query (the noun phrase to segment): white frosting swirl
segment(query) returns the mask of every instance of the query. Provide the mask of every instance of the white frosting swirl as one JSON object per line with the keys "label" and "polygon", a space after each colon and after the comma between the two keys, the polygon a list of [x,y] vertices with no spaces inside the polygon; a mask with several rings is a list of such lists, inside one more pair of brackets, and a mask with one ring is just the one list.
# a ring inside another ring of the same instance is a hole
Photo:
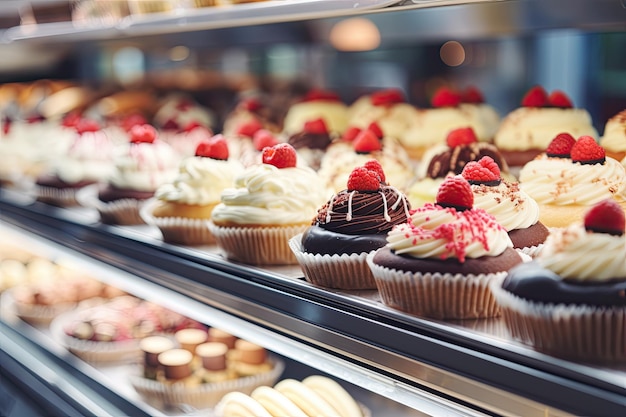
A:
{"label": "white frosting swirl", "polygon": [[113,162],[123,148],[116,146],[112,140],[102,131],[95,132],[86,132],[77,136],[69,148],[66,155],[59,158],[55,163],[54,171],[59,178],[68,183],[74,183],[86,180],[88,181],[107,182],[114,170],[114,166]]}
{"label": "white frosting swirl", "polygon": [[413,212],[409,222],[395,227],[387,235],[388,246],[397,254],[403,254],[418,258],[429,258],[440,259],[457,258],[460,262],[464,262],[465,258],[479,258],[485,256],[498,256],[513,245],[506,230],[497,222],[495,218],[481,209],[475,209],[458,212],[453,209],[445,209],[433,204],[428,203]]}
{"label": "white frosting swirl", "polygon": [[471,186],[474,196],[474,207],[483,209],[487,212],[495,217],[498,222],[508,231],[519,229],[524,229],[536,224],[539,219],[539,207],[536,201],[523,191],[519,189],[519,184],[502,180],[498,186],[476,185]]}
{"label": "white frosting swirl", "polygon": [[619,113],[607,121],[602,137],[599,144],[607,150],[614,152],[626,152],[626,110],[624,110]]}
{"label": "white frosting swirl", "polygon": [[174,180],[176,176],[179,163],[179,157],[168,144],[156,139],[153,143],[130,143],[127,149],[127,152],[115,161],[115,169],[110,179],[110,183],[118,188],[125,189],[131,189],[141,191],[154,191],[163,184]]}
{"label": "white frosting swirl", "polygon": [[566,228],[553,230],[546,240],[543,248],[536,259],[542,266],[554,272],[563,278],[582,281],[600,282],[612,279],[626,279],[626,236],[615,236],[604,233],[587,232],[582,224],[578,223]]}
{"label": "white frosting swirl", "polygon": [[555,136],[566,131],[576,138],[584,135],[588,135],[597,138],[598,134],[593,126],[590,114],[585,109],[567,108],[545,108],[521,107],[506,115],[494,137],[494,143],[498,148],[503,150],[518,151],[530,149],[545,149]]}
{"label": "white frosting swirl", "polygon": [[327,201],[329,193],[315,171],[310,168],[304,167],[285,168],[279,169],[272,165],[262,164],[248,168],[242,175],[236,177],[234,188],[226,188],[221,195],[221,201],[212,212],[212,218],[215,223],[233,223],[241,225],[278,225],[309,224],[317,212],[317,209]]}
{"label": "white frosting swirl", "polygon": [[181,163],[177,177],[173,182],[161,185],[155,193],[155,197],[160,200],[193,205],[207,205],[219,202],[223,190],[233,186],[236,176],[242,173],[244,168],[237,160],[218,160],[210,158],[193,156],[185,158]]}
{"label": "white frosting swirl", "polygon": [[607,157],[605,164],[586,164],[576,163],[564,158],[551,158],[543,154],[525,165],[520,172],[520,180],[521,188],[540,204],[568,205],[572,204],[585,205],[593,205],[605,199],[610,198],[619,193],[626,185],[626,172],[624,168],[618,161]]}

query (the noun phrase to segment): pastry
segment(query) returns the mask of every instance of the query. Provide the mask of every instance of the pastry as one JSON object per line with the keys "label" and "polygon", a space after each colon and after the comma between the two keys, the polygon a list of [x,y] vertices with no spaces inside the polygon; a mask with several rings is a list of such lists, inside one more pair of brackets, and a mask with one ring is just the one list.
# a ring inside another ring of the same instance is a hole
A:
{"label": "pastry", "polygon": [[375,160],[370,160],[364,166],[355,168],[348,179],[347,188],[332,196],[329,201],[320,208],[312,224],[302,235],[298,235],[290,240],[290,245],[302,268],[307,281],[325,287],[353,290],[364,289],[376,289],[376,283],[365,261],[367,254],[385,245],[387,233],[396,225],[408,221],[410,207],[405,196],[396,188],[386,185],[384,172],[380,164]]}
{"label": "pastry", "polygon": [[603,134],[598,143],[606,150],[606,156],[613,158],[620,161],[626,157],[626,109],[625,109],[609,119],[605,126]]}
{"label": "pastry", "polygon": [[215,408],[216,415],[220,417],[273,417],[266,408],[257,401],[248,395],[240,392],[235,391],[227,394],[222,398]]}
{"label": "pastry", "polygon": [[234,348],[229,351],[228,358],[235,372],[240,376],[250,376],[268,372],[273,366],[268,357],[266,349],[258,345],[242,339],[238,339],[235,343]]}
{"label": "pastry", "polygon": [[333,141],[330,131],[323,118],[306,120],[301,129],[288,137],[287,143],[293,146],[296,150],[301,158],[305,159],[307,165],[316,170],[318,170],[327,149]]}
{"label": "pastry", "polygon": [[283,143],[263,150],[263,163],[249,168],[241,175],[235,179],[235,187],[224,190],[221,195],[221,203],[216,206],[212,213],[209,228],[216,240],[217,244],[229,259],[254,264],[297,264],[296,260],[288,245],[288,240],[306,229],[314,216],[327,197],[327,190],[315,171],[310,168],[297,166],[297,154],[291,145]]}
{"label": "pastry", "polygon": [[595,139],[589,136],[583,136],[576,140],[569,134],[560,134],[552,141],[544,152],[525,165],[520,173],[520,187],[539,204],[541,222],[548,227],[565,227],[577,221],[589,207],[607,198],[616,198],[626,186],[626,172],[621,164],[612,158],[606,157],[604,149],[596,143]]}
{"label": "pastry", "polygon": [[485,156],[492,158],[498,166],[503,178],[515,180],[509,171],[508,165],[498,149],[492,144],[485,142],[479,142],[474,131],[470,126],[451,130],[446,137],[446,143],[429,148],[424,155],[417,171],[417,176],[408,188],[407,195],[413,207],[418,207],[426,203],[434,203],[439,187],[447,176],[460,175],[467,162],[476,161]]}
{"label": "pastry", "polygon": [[158,371],[161,369],[158,359],[158,355],[168,350],[173,349],[175,345],[171,338],[163,336],[149,336],[144,338],[140,342],[140,348],[143,353],[144,358],[143,361],[143,370],[144,368],[143,376],[148,379],[156,380]]}
{"label": "pastry", "polygon": [[288,398],[309,416],[341,417],[339,413],[320,395],[314,390],[300,381],[290,378],[279,381],[273,388]]}
{"label": "pastry", "polygon": [[290,138],[306,130],[305,126],[308,122],[320,120],[326,128],[323,133],[336,137],[340,136],[346,129],[348,125],[348,106],[342,102],[339,96],[335,92],[317,89],[312,89],[306,94],[302,100],[291,105],[283,121],[283,135]]}
{"label": "pastry", "polygon": [[493,292],[502,309],[504,320],[513,337],[532,346],[539,351],[576,361],[600,363],[626,363],[626,340],[624,336],[624,325],[626,318],[626,248],[624,211],[613,199],[606,199],[589,208],[583,220],[562,229],[553,230],[535,261],[511,269],[504,281],[492,284]]}
{"label": "pastry", "polygon": [[518,182],[510,182],[501,178],[499,167],[491,157],[486,156],[477,161],[471,161],[466,164],[461,175],[470,183],[474,197],[474,207],[483,209],[494,216],[498,222],[506,229],[513,243],[513,247],[530,256],[535,255],[541,248],[549,232],[547,228],[539,221],[539,206],[530,196],[520,189]]}
{"label": "pastry", "polygon": [[297,417],[308,417],[308,415],[286,396],[274,388],[266,386],[260,386],[253,391],[250,395],[250,397],[257,401],[274,417],[282,416]]}
{"label": "pastry", "polygon": [[575,107],[567,95],[561,91],[555,90],[549,94],[541,86],[535,86],[528,91],[522,99],[521,106],[504,117],[494,138],[494,143],[503,154],[508,164],[513,167],[521,167],[542,152],[553,138],[560,133],[567,132],[576,138],[585,135],[597,138],[598,134],[593,125],[591,117],[587,110]]}
{"label": "pastry", "polygon": [[302,383],[314,391],[335,408],[341,417],[363,417],[363,412],[355,400],[339,383],[332,379],[321,375],[312,375],[303,379]]}
{"label": "pastry", "polygon": [[156,225],[160,230],[165,242],[191,245],[211,244],[215,242],[205,223],[211,218],[211,214],[214,208],[220,201],[221,192],[225,189],[234,186],[235,178],[244,171],[243,165],[229,156],[229,150],[223,135],[217,135],[198,144],[194,156],[184,158],[180,164],[178,173],[172,182],[165,183],[156,190],[154,196],[155,200],[153,204],[146,206],[144,213],[146,222]]}
{"label": "pastry", "polygon": [[522,262],[519,253],[515,250],[507,232],[492,215],[479,208],[473,208],[473,194],[469,183],[460,175],[447,178],[440,187],[435,204],[429,203],[414,210],[408,222],[395,227],[387,234],[388,245],[368,256],[368,262],[375,278],[383,304],[411,314],[440,319],[464,319],[499,316],[499,309],[488,288],[492,280],[504,277],[510,268]]}

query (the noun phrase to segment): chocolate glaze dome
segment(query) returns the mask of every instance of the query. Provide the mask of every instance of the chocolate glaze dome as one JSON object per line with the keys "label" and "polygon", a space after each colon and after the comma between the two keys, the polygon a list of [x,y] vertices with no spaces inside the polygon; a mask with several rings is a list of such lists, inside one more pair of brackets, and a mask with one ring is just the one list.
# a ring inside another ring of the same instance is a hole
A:
{"label": "chocolate glaze dome", "polygon": [[442,178],[452,172],[456,175],[461,174],[468,161],[477,161],[486,155],[490,157],[499,165],[501,172],[508,172],[508,166],[504,158],[500,152],[494,145],[483,142],[475,142],[469,144],[451,147],[440,153],[433,155],[432,159],[428,162],[427,176],[431,178]]}

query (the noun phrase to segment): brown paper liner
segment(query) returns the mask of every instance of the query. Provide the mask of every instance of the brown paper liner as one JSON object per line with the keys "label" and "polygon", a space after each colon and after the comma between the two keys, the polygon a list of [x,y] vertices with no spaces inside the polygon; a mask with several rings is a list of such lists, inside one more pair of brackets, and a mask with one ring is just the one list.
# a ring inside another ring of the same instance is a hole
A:
{"label": "brown paper liner", "polygon": [[60,207],[70,207],[77,206],[78,202],[76,198],[76,194],[79,189],[75,188],[62,188],[48,187],[36,185],[35,190],[36,199],[41,202]]}
{"label": "brown paper liner", "polygon": [[595,363],[626,363],[626,307],[601,308],[592,306],[537,303],[520,298],[503,289],[500,282],[493,282],[491,286],[492,291],[501,308],[504,321],[512,337],[531,346],[538,351],[572,360]]}
{"label": "brown paper liner", "polygon": [[194,246],[203,245],[212,245],[217,242],[207,225],[208,219],[195,219],[179,217],[156,217],[152,215],[152,209],[157,202],[156,200],[149,200],[140,208],[140,215],[143,221],[150,225],[156,226],[161,232],[164,242],[175,244]]}
{"label": "brown paper liner", "polygon": [[374,252],[367,257],[368,264],[372,271],[378,287],[382,302],[388,306],[415,315],[439,319],[468,319],[496,317],[500,315],[500,310],[489,288],[490,281],[506,276],[506,272],[475,275],[458,275],[435,273],[416,273],[400,271],[379,266],[373,263]]}
{"label": "brown paper liner", "polygon": [[294,265],[299,263],[291,250],[288,243],[289,239],[298,234],[304,232],[308,226],[304,224],[300,226],[242,227],[228,227],[218,226],[209,221],[209,229],[215,238],[217,244],[225,253],[228,259],[254,265]]}
{"label": "brown paper liner", "polygon": [[140,211],[146,200],[128,199],[122,199],[109,202],[104,202],[98,199],[99,184],[84,187],[77,192],[76,197],[78,203],[82,206],[96,209],[100,213],[101,222],[105,224],[122,225],[140,225],[145,223],[141,216]]}
{"label": "brown paper liner", "polygon": [[366,259],[368,252],[349,254],[342,254],[324,255],[307,253],[302,250],[301,240],[303,234],[298,234],[289,240],[289,245],[302,269],[306,280],[311,283],[323,287],[350,290],[373,289],[377,289],[376,283],[370,268],[367,264]]}

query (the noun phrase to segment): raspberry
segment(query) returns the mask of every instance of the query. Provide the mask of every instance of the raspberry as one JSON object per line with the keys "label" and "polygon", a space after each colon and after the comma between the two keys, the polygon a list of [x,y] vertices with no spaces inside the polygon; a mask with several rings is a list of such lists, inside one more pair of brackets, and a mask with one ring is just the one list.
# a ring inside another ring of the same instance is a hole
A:
{"label": "raspberry", "polygon": [[605,161],[605,150],[596,141],[592,136],[581,136],[572,147],[571,152],[571,158],[573,162],[578,162],[582,164],[596,164],[598,163],[603,164]]}
{"label": "raspberry", "polygon": [[555,90],[549,95],[547,99],[549,104],[553,107],[564,108],[573,108],[573,104],[569,98],[563,91]]}
{"label": "raspberry", "polygon": [[78,125],[81,120],[81,116],[79,113],[75,112],[70,112],[63,118],[62,122],[62,126],[67,127],[75,127]]}
{"label": "raspberry", "polygon": [[546,149],[546,155],[550,157],[565,158],[569,158],[570,156],[571,150],[576,141],[573,136],[568,133],[560,133],[552,140]]}
{"label": "raspberry", "polygon": [[365,168],[376,173],[378,176],[381,183],[385,183],[386,182],[386,178],[384,172],[384,171],[379,161],[375,159],[374,159],[367,161],[364,165]]}
{"label": "raspberry", "polygon": [[253,138],[253,142],[254,146],[257,151],[262,151],[266,147],[271,147],[279,143],[279,142],[271,132],[265,129],[260,129],[254,134]]}
{"label": "raspberry", "polygon": [[477,142],[477,137],[472,127],[466,127],[464,128],[458,128],[453,130],[449,132],[446,138],[446,142],[449,147],[452,148],[459,146],[466,145]]}
{"label": "raspberry", "polygon": [[372,93],[370,97],[371,99],[371,103],[375,106],[387,106],[395,104],[404,102],[405,101],[403,93],[397,89],[385,89]]}
{"label": "raspberry", "polygon": [[98,122],[92,119],[81,119],[75,126],[75,130],[80,134],[82,134],[86,132],[95,132],[99,130],[100,130],[100,126]]}
{"label": "raspberry", "polygon": [[264,127],[259,120],[254,118],[244,123],[243,123],[237,128],[236,133],[241,136],[246,136],[252,138],[255,132],[256,132]]}
{"label": "raspberry", "polygon": [[471,209],[473,205],[474,199],[469,182],[459,175],[451,176],[446,178],[439,188],[436,197],[436,203],[443,207],[450,207],[460,211]]}
{"label": "raspberry", "polygon": [[471,184],[483,184],[493,186],[500,184],[501,180],[500,169],[496,162],[490,156],[485,156],[480,159],[481,160],[468,162],[464,167],[461,175]]}
{"label": "raspberry", "polygon": [[152,125],[148,124],[144,124],[142,125],[137,125],[133,126],[130,130],[130,143],[153,143],[157,136],[157,131]]}
{"label": "raspberry", "polygon": [[368,126],[368,130],[370,130],[380,139],[382,139],[384,135],[382,130],[380,126],[377,122],[373,122]]}
{"label": "raspberry", "polygon": [[196,121],[190,121],[187,125],[183,127],[183,132],[184,132],[188,133],[197,128],[205,127],[202,124]]}
{"label": "raspberry", "polygon": [[263,107],[261,103],[258,99],[253,97],[249,97],[242,100],[240,102],[238,107],[239,107],[244,110],[251,112],[255,112],[259,110]]}
{"label": "raspberry", "polygon": [[476,87],[470,85],[462,94],[462,103],[480,104],[485,102],[484,98],[480,90]]}
{"label": "raspberry", "polygon": [[163,124],[162,129],[165,130],[171,131],[175,131],[179,130],[179,124],[173,119],[169,119]]}
{"label": "raspberry", "polygon": [[218,134],[207,140],[204,140],[199,143],[196,149],[195,155],[201,157],[206,157],[218,160],[227,160],[229,156],[228,146],[224,135]]}
{"label": "raspberry", "polygon": [[445,87],[440,87],[435,93],[431,100],[432,106],[436,108],[447,107],[454,107],[458,106],[461,102],[461,95],[457,92],[449,88]]}
{"label": "raspberry", "polygon": [[382,145],[376,134],[370,130],[366,129],[359,133],[353,142],[354,150],[358,153],[364,154],[368,153],[382,149]]}
{"label": "raspberry", "polygon": [[281,143],[271,147],[267,147],[262,150],[262,160],[264,164],[269,164],[279,168],[286,168],[295,167],[297,162],[297,155],[295,150],[292,145],[285,143]]}
{"label": "raspberry", "polygon": [[304,101],[340,101],[340,96],[336,93],[331,91],[318,89],[311,89],[305,96],[303,100]]}
{"label": "raspberry", "polygon": [[342,137],[343,140],[351,142],[355,140],[355,139],[361,131],[361,129],[357,127],[353,126],[347,129],[344,133]]}
{"label": "raspberry", "polygon": [[377,172],[371,171],[364,167],[358,167],[353,170],[350,175],[347,183],[347,187],[348,191],[361,191],[365,192],[370,191],[370,192],[379,190],[380,186],[380,181]]}
{"label": "raspberry", "polygon": [[546,91],[540,86],[534,86],[526,93],[522,100],[522,106],[527,107],[545,107],[548,103],[548,95]]}
{"label": "raspberry", "polygon": [[123,118],[121,122],[122,127],[125,131],[129,132],[132,127],[136,125],[142,125],[148,123],[147,119],[141,114],[137,113],[133,113]]}
{"label": "raspberry", "polygon": [[304,131],[311,134],[328,134],[328,129],[325,122],[323,118],[317,118],[319,119],[312,120],[305,122],[304,127]]}
{"label": "raspberry", "polygon": [[625,233],[626,225],[625,215],[624,211],[616,201],[612,199],[607,199],[593,206],[584,216],[584,225],[587,231],[610,234],[612,235],[621,236]]}

